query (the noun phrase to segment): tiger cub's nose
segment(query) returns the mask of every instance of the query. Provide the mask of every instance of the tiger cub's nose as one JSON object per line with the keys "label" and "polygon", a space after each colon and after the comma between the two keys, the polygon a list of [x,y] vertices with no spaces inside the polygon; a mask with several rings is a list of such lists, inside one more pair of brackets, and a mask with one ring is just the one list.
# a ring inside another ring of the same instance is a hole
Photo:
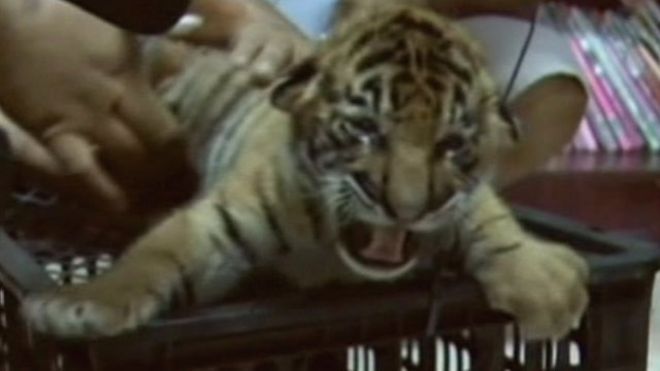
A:
{"label": "tiger cub's nose", "polygon": [[425,195],[418,192],[410,192],[404,191],[399,193],[394,197],[385,197],[383,201],[383,206],[390,217],[398,221],[402,224],[410,224],[422,218],[427,209],[426,204],[426,199]]}

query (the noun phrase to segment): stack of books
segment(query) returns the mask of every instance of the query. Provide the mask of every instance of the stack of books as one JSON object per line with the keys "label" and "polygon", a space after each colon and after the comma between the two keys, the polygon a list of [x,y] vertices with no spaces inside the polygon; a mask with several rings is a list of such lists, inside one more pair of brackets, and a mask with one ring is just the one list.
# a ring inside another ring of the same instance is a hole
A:
{"label": "stack of books", "polygon": [[616,153],[660,153],[660,6],[653,0],[638,2],[624,13],[620,11],[596,11],[559,3],[549,3],[543,6],[539,14],[541,22],[551,24],[569,37],[572,49],[590,87],[591,98],[586,115],[574,140],[566,150],[587,153],[593,152]]}

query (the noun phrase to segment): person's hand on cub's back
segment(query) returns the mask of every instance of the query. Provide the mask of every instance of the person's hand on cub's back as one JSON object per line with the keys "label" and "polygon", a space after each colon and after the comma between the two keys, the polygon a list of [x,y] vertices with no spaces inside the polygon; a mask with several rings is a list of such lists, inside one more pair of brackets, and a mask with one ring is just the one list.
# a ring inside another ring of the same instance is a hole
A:
{"label": "person's hand on cub's back", "polygon": [[69,196],[105,209],[120,211],[157,205],[169,199],[186,199],[196,186],[196,174],[188,162],[184,140],[176,120],[156,96],[142,72],[136,41],[134,37],[64,2],[37,0],[27,3],[22,0],[2,0],[0,6],[0,106],[7,115],[0,120],[0,125],[8,135],[12,154],[18,163],[20,172],[58,188]]}
{"label": "person's hand on cub's back", "polygon": [[194,0],[189,10],[189,15],[170,31],[169,36],[193,43],[207,45],[227,49],[232,57],[240,64],[248,65],[252,70],[257,80],[264,83],[269,82],[288,67],[304,58],[311,51],[311,43],[301,31],[289,21],[272,5],[265,0]]}

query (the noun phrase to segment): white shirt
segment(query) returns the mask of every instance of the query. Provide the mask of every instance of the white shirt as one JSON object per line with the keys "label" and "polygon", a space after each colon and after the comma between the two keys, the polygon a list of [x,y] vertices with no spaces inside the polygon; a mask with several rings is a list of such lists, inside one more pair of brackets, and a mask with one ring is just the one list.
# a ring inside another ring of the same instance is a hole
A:
{"label": "white shirt", "polygon": [[334,10],[338,0],[270,0],[276,7],[304,32],[310,37],[315,38],[320,37],[329,30]]}

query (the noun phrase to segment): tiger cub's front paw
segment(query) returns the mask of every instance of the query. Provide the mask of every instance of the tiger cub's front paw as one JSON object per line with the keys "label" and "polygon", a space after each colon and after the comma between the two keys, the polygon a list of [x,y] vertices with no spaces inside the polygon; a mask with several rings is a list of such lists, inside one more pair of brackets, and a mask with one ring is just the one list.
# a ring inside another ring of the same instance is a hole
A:
{"label": "tiger cub's front paw", "polygon": [[564,337],[573,328],[577,326],[588,305],[588,295],[586,285],[588,277],[588,267],[583,259],[567,247],[530,238],[525,238],[517,249],[493,255],[490,260],[483,262],[475,270],[475,275],[482,285],[490,305],[494,308],[512,314],[518,323],[524,337],[528,339],[543,339]]}
{"label": "tiger cub's front paw", "polygon": [[23,301],[22,311],[24,316],[30,325],[37,331],[64,338],[91,338],[115,335],[134,329],[152,319],[167,303],[167,295],[162,295],[156,290],[152,290],[135,282],[122,286],[106,285],[93,283],[59,288],[50,292],[30,296]]}

